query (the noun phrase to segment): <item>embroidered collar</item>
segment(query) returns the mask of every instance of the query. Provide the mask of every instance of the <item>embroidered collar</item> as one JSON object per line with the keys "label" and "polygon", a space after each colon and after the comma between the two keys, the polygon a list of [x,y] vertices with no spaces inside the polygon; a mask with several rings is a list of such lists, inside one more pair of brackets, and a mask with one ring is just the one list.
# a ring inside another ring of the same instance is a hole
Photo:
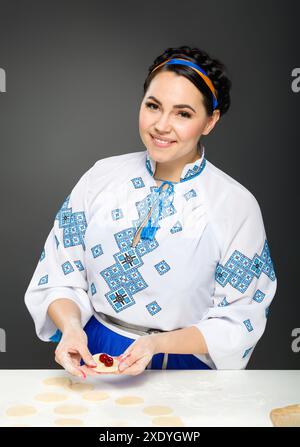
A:
{"label": "embroidered collar", "polygon": [[[203,144],[201,144],[201,149],[198,151],[200,156],[201,152],[202,153],[201,157],[195,161],[190,163],[187,163],[184,167],[181,173],[180,180],[179,182],[170,182],[173,183],[178,183],[183,182],[195,177],[201,173],[205,167],[206,163],[205,154],[205,148]],[[156,162],[150,155],[147,149],[145,159],[146,167],[151,176],[153,177],[156,169]]]}

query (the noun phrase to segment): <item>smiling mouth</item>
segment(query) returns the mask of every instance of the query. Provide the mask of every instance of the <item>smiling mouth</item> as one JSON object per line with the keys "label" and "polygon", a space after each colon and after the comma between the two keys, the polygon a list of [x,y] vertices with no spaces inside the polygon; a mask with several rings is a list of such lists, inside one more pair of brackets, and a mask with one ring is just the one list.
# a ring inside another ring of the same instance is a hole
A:
{"label": "smiling mouth", "polygon": [[170,141],[154,137],[152,134],[150,134],[152,141],[157,145],[161,147],[165,147],[169,146],[177,141],[174,140]]}

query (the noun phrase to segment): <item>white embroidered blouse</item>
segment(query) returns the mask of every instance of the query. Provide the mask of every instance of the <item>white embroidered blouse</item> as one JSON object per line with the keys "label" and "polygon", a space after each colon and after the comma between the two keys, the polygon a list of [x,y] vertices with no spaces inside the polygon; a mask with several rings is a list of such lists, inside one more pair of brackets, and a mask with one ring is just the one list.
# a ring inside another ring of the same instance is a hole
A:
{"label": "white embroidered blouse", "polygon": [[241,369],[246,367],[255,346],[265,330],[269,306],[276,292],[277,282],[259,205],[252,193],[205,158],[205,149],[202,144],[202,156],[194,162],[186,164],[182,170],[180,182],[157,183],[154,177],[156,163],[146,150],[100,159],[79,179],[57,213],[25,295],[25,303],[34,321],[37,335],[42,341],[50,341],[57,329],[47,313],[48,305],[57,298],[68,298],[76,302],[81,311],[81,322],[83,327],[96,311],[116,317],[125,322],[168,331],[195,325],[204,336],[210,354],[196,356],[214,369]]}

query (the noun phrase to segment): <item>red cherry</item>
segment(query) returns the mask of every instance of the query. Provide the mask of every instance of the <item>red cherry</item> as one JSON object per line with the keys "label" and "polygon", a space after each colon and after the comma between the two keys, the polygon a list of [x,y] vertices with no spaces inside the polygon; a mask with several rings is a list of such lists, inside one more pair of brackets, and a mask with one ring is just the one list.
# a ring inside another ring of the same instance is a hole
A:
{"label": "red cherry", "polygon": [[113,358],[109,357],[107,359],[106,357],[105,363],[104,361],[105,366],[109,367],[113,365]]}
{"label": "red cherry", "polygon": [[108,357],[108,355],[104,353],[103,353],[101,354],[100,354],[99,358],[100,362],[105,363],[105,362]]}

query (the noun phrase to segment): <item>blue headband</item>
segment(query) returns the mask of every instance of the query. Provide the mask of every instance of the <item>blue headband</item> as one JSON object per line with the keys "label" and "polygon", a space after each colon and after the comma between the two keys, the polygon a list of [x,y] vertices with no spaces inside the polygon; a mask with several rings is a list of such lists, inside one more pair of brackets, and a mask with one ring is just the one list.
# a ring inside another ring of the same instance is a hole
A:
{"label": "blue headband", "polygon": [[174,59],[169,59],[160,64],[151,71],[153,71],[163,65],[177,64],[189,66],[195,70],[202,78],[211,91],[212,93],[213,105],[213,109],[215,109],[216,108],[218,104],[216,91],[212,83],[207,74],[201,67],[194,63],[188,60],[180,58],[172,58]]}

